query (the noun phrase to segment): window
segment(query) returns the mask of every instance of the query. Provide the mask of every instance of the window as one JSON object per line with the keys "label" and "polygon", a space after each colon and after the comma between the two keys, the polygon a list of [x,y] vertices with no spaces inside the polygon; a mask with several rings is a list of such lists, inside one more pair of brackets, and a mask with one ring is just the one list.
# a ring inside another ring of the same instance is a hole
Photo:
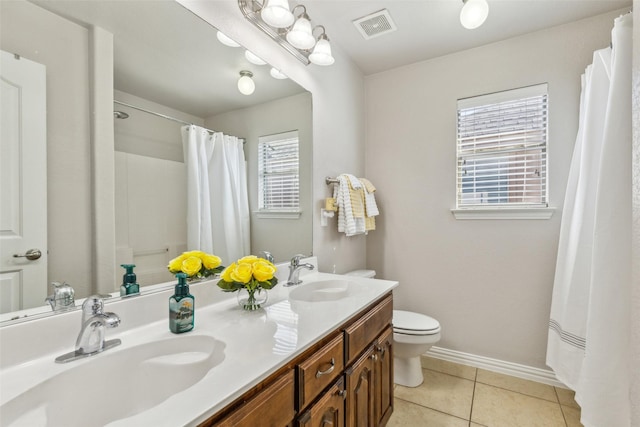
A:
{"label": "window", "polygon": [[546,208],[548,203],[547,172],[547,84],[543,84],[459,100],[457,106],[457,209],[516,208]]}
{"label": "window", "polygon": [[298,131],[293,131],[258,138],[258,185],[259,199],[258,206],[261,213],[275,212],[276,213],[299,212],[299,148]]}

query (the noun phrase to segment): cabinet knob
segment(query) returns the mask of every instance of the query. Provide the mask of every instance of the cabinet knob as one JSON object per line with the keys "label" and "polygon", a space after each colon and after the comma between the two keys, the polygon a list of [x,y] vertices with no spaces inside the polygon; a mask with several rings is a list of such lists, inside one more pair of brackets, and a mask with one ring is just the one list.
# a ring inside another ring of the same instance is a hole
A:
{"label": "cabinet knob", "polygon": [[376,350],[380,353],[381,357],[383,357],[386,350],[385,347],[378,345],[376,346]]}
{"label": "cabinet knob", "polygon": [[335,359],[333,358],[331,358],[330,365],[330,367],[324,371],[318,370],[316,373],[316,378],[318,378],[321,376],[329,374],[335,369]]}
{"label": "cabinet knob", "polygon": [[336,393],[336,394],[344,399],[346,399],[347,393],[347,391],[345,390],[338,390]]}
{"label": "cabinet knob", "polygon": [[378,357],[377,354],[373,354],[369,357],[374,361],[377,361]]}

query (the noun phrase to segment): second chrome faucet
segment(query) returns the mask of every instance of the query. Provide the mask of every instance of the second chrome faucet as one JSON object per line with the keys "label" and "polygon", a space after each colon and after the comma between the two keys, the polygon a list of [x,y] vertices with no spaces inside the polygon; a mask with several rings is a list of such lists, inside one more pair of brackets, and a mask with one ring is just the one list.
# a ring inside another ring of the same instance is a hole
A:
{"label": "second chrome faucet", "polygon": [[77,338],[75,351],[67,353],[55,359],[56,363],[64,363],[89,356],[97,354],[107,349],[121,344],[120,339],[105,341],[106,328],[116,328],[120,323],[120,318],[114,313],[108,312],[104,312],[104,302],[102,298],[96,294],[87,298],[82,305],[82,318],[81,329]]}
{"label": "second chrome faucet", "polygon": [[291,260],[289,267],[289,276],[287,282],[284,286],[291,286],[300,284],[303,281],[299,279],[300,270],[303,269],[314,270],[314,265],[307,263],[301,264],[300,261],[301,259],[306,257],[305,255],[299,254],[294,256]]}

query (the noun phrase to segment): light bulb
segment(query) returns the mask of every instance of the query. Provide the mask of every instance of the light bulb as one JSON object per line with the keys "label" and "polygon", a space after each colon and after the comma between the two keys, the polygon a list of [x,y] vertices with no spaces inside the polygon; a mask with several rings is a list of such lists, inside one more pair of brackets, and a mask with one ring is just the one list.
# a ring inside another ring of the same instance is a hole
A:
{"label": "light bulb", "polygon": [[255,84],[252,79],[253,75],[250,71],[244,71],[244,70],[240,72],[240,76],[242,76],[238,79],[237,86],[239,91],[244,95],[251,95],[255,90]]}
{"label": "light bulb", "polygon": [[256,65],[264,65],[267,63],[247,49],[245,52],[245,58],[250,62]]}
{"label": "light bulb", "polygon": [[317,65],[327,66],[332,65],[335,61],[332,55],[331,51],[331,47],[328,38],[323,34],[317,42],[312,52],[309,56],[309,61]]}
{"label": "light bulb", "polygon": [[286,79],[289,77],[277,69],[272,67],[270,71],[270,74],[273,78],[278,79]]}
{"label": "light bulb", "polygon": [[285,28],[291,26],[295,19],[289,8],[289,4],[287,0],[267,0],[265,5],[261,10],[261,16],[263,21],[269,25],[276,28]]}
{"label": "light bulb", "polygon": [[302,14],[296,21],[292,29],[287,33],[286,38],[289,43],[296,48],[301,49],[311,49],[315,44],[315,39],[312,34],[311,24],[306,14]]}
{"label": "light bulb", "polygon": [[239,47],[240,45],[220,31],[218,31],[217,34],[217,39],[223,44],[230,47]]}
{"label": "light bulb", "polygon": [[489,8],[488,4],[486,0],[463,0],[464,4],[460,14],[460,21],[463,26],[468,29],[474,29],[482,25],[488,16]]}

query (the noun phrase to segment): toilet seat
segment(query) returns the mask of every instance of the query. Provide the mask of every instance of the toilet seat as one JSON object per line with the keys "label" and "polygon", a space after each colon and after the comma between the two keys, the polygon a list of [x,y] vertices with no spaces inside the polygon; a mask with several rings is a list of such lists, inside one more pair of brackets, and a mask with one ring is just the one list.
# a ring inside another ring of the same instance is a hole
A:
{"label": "toilet seat", "polygon": [[440,333],[440,325],[437,320],[425,315],[418,313],[400,310],[393,310],[393,329],[394,333],[406,335],[415,335],[419,336],[428,335],[434,335]]}

